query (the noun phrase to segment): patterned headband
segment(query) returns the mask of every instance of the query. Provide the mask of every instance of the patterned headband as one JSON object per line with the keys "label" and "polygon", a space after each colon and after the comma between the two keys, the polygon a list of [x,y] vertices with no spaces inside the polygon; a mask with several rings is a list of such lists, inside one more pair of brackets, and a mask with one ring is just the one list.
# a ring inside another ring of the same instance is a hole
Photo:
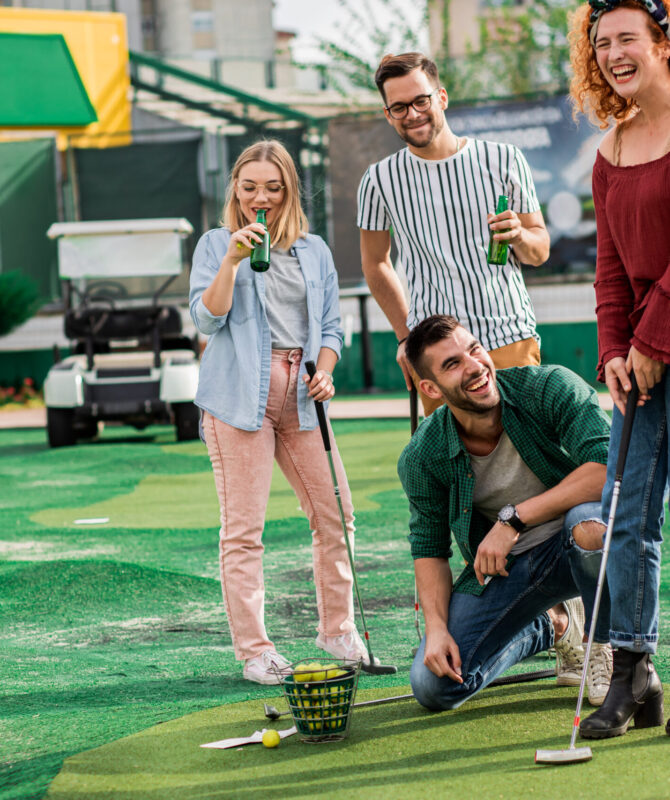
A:
{"label": "patterned headband", "polygon": [[[670,38],[670,22],[665,8],[661,0],[636,0],[642,10],[646,10],[661,28],[669,40]],[[603,14],[613,10],[620,6],[622,0],[589,0],[589,4],[592,9],[590,17],[590,21],[592,25],[589,36],[592,44],[594,44],[599,21]]]}

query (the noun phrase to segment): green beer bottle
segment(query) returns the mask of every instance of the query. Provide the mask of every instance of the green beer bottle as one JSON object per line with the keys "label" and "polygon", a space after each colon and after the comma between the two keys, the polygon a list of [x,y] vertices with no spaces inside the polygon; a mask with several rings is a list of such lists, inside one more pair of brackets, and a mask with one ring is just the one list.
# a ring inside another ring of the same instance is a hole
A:
{"label": "green beer bottle", "polygon": [[[487,262],[491,264],[500,265],[504,265],[507,263],[508,249],[508,243],[496,241],[491,237],[489,244]],[[495,213],[499,214],[508,209],[508,197],[502,194],[498,199]]]}
{"label": "green beer bottle", "polygon": [[270,238],[266,223],[266,209],[259,209],[257,212],[257,217],[256,221],[260,223],[265,227],[265,231],[262,242],[258,243],[253,249],[250,258],[250,263],[252,270],[259,272],[263,272],[267,271],[270,265]]}

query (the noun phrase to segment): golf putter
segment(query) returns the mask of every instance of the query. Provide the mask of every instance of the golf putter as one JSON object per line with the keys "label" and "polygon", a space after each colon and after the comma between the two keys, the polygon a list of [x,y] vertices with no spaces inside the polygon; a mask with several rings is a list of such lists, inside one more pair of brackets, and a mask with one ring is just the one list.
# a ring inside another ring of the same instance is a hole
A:
{"label": "golf putter", "polygon": [[631,389],[628,395],[622,429],[608,522],[603,545],[601,562],[594,600],[594,605],[589,635],[585,655],[579,692],[569,748],[561,750],[535,750],[535,764],[556,764],[588,761],[593,757],[590,746],[575,748],[575,743],[578,732],[588,667],[594,635],[595,626],[606,576],[606,569],[617,505],[636,410],[639,391],[634,373],[630,373]]}
{"label": "golf putter", "polygon": [[[329,464],[334,491],[343,530],[348,557],[352,571],[353,582],[360,615],[364,630],[364,637],[369,659],[369,664],[362,663],[361,669],[370,674],[392,674],[397,672],[397,667],[393,665],[386,665],[375,663],[371,647],[370,640],[359,590],[353,555],[349,535],[347,528],[338,484],[331,449],[330,438],[323,404],[319,401],[314,401],[320,429]],[[305,367],[311,379],[316,374],[316,364],[312,361],[305,361]]]}
{"label": "golf putter", "polygon": [[[418,394],[416,386],[412,383],[410,391],[410,426],[412,437],[418,426]],[[422,638],[422,632],[420,623],[418,589],[416,579],[414,579],[414,624],[420,645]],[[418,646],[412,648],[412,656],[417,654]]]}

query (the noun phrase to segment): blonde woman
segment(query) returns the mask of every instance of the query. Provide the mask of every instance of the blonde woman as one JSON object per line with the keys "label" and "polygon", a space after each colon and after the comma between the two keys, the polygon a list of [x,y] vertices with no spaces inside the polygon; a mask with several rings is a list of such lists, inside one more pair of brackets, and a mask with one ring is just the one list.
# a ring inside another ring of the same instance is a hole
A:
{"label": "blonde woman", "polygon": [[670,362],[670,23],[667,3],[660,0],[592,0],[578,9],[572,23],[571,42],[574,77],[571,91],[578,111],[588,110],[605,127],[615,122],[601,142],[593,172],[593,194],[597,224],[596,289],[600,379],[605,381],[615,403],[603,511],[607,514],[611,500],[625,404],[633,372],[641,392],[622,484],[607,571],[611,605],[610,640],[615,649],[613,675],[609,691],[601,708],[581,723],[580,732],[584,738],[605,738],[624,734],[633,719],[637,728],[663,724],[663,690],[651,659],[658,642],[660,572],[664,492],[668,487],[670,394],[667,366]]}
{"label": "blonde woman", "polygon": [[[316,644],[335,657],[366,658],[366,649],[354,625],[351,574],[342,527],[313,401],[327,402],[334,394],[332,371],[340,355],[342,336],[340,325],[337,276],[330,251],[321,238],[307,233],[308,224],[300,204],[300,185],[294,163],[285,148],[277,141],[261,141],[245,149],[234,165],[223,215],[224,227],[207,232],[196,246],[191,277],[190,310],[197,329],[210,336],[202,360],[196,403],[202,410],[202,425],[213,469],[221,509],[220,570],[224,601],[236,658],[244,662],[243,677],[264,684],[278,683],[274,669],[288,665],[269,638],[264,625],[263,532],[274,459],[292,485],[312,531],[313,568],[319,619]],[[256,221],[258,209],[264,209],[273,247],[268,272],[252,272],[249,258],[253,245],[260,241],[265,228]],[[353,510],[347,481],[337,449],[333,449],[348,531],[353,534]],[[303,364],[310,359],[316,362],[317,372],[310,381]]]}

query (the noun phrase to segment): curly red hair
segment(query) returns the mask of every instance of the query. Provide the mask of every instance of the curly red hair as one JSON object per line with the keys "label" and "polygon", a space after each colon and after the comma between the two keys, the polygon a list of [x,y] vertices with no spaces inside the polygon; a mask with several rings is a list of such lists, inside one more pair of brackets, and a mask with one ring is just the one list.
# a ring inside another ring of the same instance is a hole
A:
{"label": "curly red hair", "polygon": [[[608,127],[610,119],[623,120],[637,112],[638,107],[633,99],[625,99],[618,95],[605,79],[597,63],[595,51],[590,39],[592,24],[590,20],[591,9],[588,3],[584,3],[570,16],[570,31],[568,35],[570,46],[570,57],[573,73],[570,88],[570,94],[573,105],[573,117],[580,112],[586,114],[603,129]],[[664,32],[649,14],[646,14],[650,33],[654,42],[659,45],[667,40]],[[623,0],[617,8],[645,9],[635,0]],[[664,6],[670,15],[668,0],[662,0]]]}

